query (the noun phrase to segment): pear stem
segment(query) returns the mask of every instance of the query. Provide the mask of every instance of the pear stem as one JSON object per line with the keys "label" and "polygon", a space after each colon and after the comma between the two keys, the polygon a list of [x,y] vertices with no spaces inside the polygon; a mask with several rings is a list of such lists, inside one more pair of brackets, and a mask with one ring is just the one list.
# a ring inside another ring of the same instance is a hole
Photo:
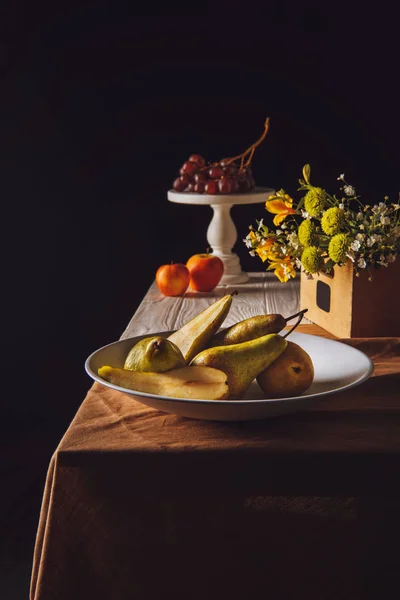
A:
{"label": "pear stem", "polygon": [[[301,311],[300,310],[298,314],[297,312],[298,318],[296,322],[291,328],[288,332],[284,333],[286,334],[281,337],[285,338],[293,332],[298,326],[302,320],[305,312],[309,309],[305,309]],[[293,316],[289,318],[292,318],[297,315],[293,315]]]}
{"label": "pear stem", "polygon": [[300,315],[304,315],[304,313],[308,311],[308,309],[304,309],[286,318],[285,319],[285,323],[286,323],[290,320],[294,318],[299,316]]}

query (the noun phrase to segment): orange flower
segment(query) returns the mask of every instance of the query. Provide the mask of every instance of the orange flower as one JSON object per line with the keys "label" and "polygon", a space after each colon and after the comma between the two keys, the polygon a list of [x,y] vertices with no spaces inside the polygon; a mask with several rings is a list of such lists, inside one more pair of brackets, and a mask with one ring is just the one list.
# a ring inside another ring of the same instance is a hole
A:
{"label": "orange flower", "polygon": [[262,260],[264,262],[269,259],[270,261],[273,257],[272,252],[272,247],[275,242],[275,238],[270,238],[264,239],[260,244],[255,250],[255,251],[259,256]]}
{"label": "orange flower", "polygon": [[281,282],[284,283],[288,281],[290,277],[294,278],[296,275],[296,273],[293,262],[289,256],[288,256],[283,259],[275,262],[272,262],[268,268],[268,270],[274,270],[274,273]]}
{"label": "orange flower", "polygon": [[296,213],[296,211],[293,207],[293,199],[287,194],[270,197],[273,198],[266,201],[266,209],[271,213],[276,215],[273,220],[274,226],[279,226],[284,219],[290,214]]}

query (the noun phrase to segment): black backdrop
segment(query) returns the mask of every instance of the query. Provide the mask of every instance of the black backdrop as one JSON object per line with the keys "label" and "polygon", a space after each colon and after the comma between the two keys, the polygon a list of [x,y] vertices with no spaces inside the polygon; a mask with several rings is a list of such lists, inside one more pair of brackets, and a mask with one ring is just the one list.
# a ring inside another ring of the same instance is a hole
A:
{"label": "black backdrop", "polygon": [[[3,250],[3,339],[9,364],[4,389],[11,383],[12,391],[2,395],[3,408],[27,427],[35,423],[58,423],[61,433],[78,407],[90,383],[82,368],[85,357],[93,350],[118,338],[152,281],[157,267],[171,260],[181,262],[207,247],[205,232],[211,217],[211,208],[173,205],[165,196],[182,162],[194,151],[214,160],[243,150],[260,135],[265,117],[270,116],[272,129],[253,160],[256,183],[295,192],[303,163],[312,164],[314,180],[333,188],[341,172],[371,201],[379,201],[385,193],[396,198],[399,191],[398,51],[394,16],[381,4],[372,11],[338,3],[268,2],[259,16],[239,5],[226,12],[206,3],[195,16],[134,16],[127,10],[88,1],[56,4],[41,11],[34,3],[16,2],[9,6],[9,19],[3,20],[1,169]],[[257,217],[267,217],[261,205],[234,208],[232,212],[239,233],[235,249],[245,270],[263,270],[263,264],[250,257],[241,240]]]}
{"label": "black backdrop", "polygon": [[[170,204],[165,196],[182,162],[194,151],[212,160],[241,152],[260,135],[266,115],[271,117],[271,131],[252,161],[257,184],[295,191],[303,163],[311,162],[314,180],[331,187],[337,184],[336,177],[343,171],[371,203],[399,193],[398,44],[395,12],[382,1],[367,8],[364,3],[267,1],[259,14],[249,2],[221,6],[212,2],[182,9],[197,12],[194,16],[134,16],[130,10],[96,0],[72,0],[41,6],[40,2],[9,0],[0,17],[0,175],[2,266],[1,345],[4,353],[1,386],[0,441],[6,445],[0,460],[0,597],[27,597],[34,540],[47,465],[50,457],[91,383],[84,371],[84,359],[95,349],[118,338],[154,278],[158,266],[172,260],[182,261],[207,247],[206,232],[212,209]],[[245,270],[263,270],[262,263],[249,256],[241,240],[257,217],[269,218],[261,205],[234,207],[232,212],[238,231],[236,250]]]}

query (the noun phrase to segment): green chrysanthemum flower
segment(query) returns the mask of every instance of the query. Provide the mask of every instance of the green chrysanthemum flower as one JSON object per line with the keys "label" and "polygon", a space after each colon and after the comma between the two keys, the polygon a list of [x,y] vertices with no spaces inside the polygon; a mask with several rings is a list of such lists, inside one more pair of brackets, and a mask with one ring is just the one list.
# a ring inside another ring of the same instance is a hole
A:
{"label": "green chrysanthemum flower", "polygon": [[312,246],[313,244],[315,228],[311,220],[305,219],[300,225],[298,229],[298,237],[301,244],[305,247]]}
{"label": "green chrysanthemum flower", "polygon": [[321,188],[316,187],[309,190],[306,195],[304,199],[304,206],[305,210],[310,216],[314,217],[318,217],[324,208],[326,203],[326,192]]}
{"label": "green chrysanthemum flower", "polygon": [[341,230],[344,225],[344,210],[337,207],[332,207],[327,210],[322,217],[321,222],[321,226],[324,232],[328,235],[333,235],[337,234]]}
{"label": "green chrysanthemum flower", "polygon": [[336,263],[346,262],[347,259],[346,254],[348,252],[349,242],[349,236],[343,233],[340,233],[333,236],[329,243],[328,252],[330,258]]}
{"label": "green chrysanthemum flower", "polygon": [[315,246],[310,246],[305,248],[302,254],[301,258],[301,262],[305,271],[312,274],[317,273],[322,270],[324,262],[319,248]]}

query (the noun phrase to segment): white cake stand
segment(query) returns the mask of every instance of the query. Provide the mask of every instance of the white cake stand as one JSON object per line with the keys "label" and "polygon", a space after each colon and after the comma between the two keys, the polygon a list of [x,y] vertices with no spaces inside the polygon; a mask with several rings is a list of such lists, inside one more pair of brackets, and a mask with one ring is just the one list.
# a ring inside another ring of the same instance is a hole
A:
{"label": "white cake stand", "polygon": [[244,283],[249,280],[247,273],[242,272],[238,255],[231,251],[237,240],[237,231],[231,216],[230,211],[233,205],[263,203],[275,192],[272,188],[255,187],[250,193],[235,193],[227,195],[211,195],[186,192],[168,191],[168,200],[177,203],[197,205],[209,205],[213,210],[213,216],[207,230],[207,241],[212,250],[214,255],[218,256],[224,263],[224,274],[219,284],[226,285]]}

